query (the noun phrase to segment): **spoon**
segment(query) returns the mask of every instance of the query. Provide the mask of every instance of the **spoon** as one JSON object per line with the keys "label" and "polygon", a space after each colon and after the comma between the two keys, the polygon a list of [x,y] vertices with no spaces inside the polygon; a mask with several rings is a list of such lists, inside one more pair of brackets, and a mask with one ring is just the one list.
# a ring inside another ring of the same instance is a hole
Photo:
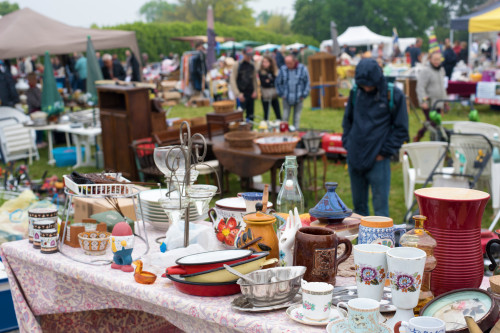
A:
{"label": "spoon", "polygon": [[248,277],[247,275],[243,274],[236,270],[226,264],[224,264],[223,267],[231,273],[247,281],[252,284],[258,284],[254,280]]}

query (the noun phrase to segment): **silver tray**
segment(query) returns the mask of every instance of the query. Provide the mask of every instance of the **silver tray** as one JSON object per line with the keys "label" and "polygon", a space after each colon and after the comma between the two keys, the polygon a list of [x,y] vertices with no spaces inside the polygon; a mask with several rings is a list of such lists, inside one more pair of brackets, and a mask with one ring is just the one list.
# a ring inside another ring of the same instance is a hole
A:
{"label": "silver tray", "polygon": [[[332,304],[336,305],[340,302],[347,302],[352,299],[358,298],[357,291],[357,285],[352,285],[354,286],[336,287],[334,288],[333,295]],[[380,308],[380,312],[384,313],[389,312],[393,312],[397,310],[396,306],[392,305],[392,299],[391,288],[385,286],[383,294]]]}
{"label": "silver tray", "polygon": [[231,307],[236,310],[247,312],[267,312],[290,307],[291,305],[298,304],[302,302],[302,296],[298,293],[291,301],[284,303],[266,307],[256,307],[248,302],[245,296],[242,295],[234,299],[231,303]]}

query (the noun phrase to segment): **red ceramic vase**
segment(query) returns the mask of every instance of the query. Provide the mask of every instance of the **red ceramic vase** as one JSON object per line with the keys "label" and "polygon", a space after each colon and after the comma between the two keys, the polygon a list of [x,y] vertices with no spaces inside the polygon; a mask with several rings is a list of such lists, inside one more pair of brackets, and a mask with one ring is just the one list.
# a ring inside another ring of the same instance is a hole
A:
{"label": "red ceramic vase", "polygon": [[[429,231],[437,241],[437,245],[434,255],[437,260],[437,265],[432,273],[431,282],[431,289],[435,296],[460,288],[478,288],[482,281],[482,275],[484,268],[482,262],[482,249],[480,239],[482,217],[486,204],[491,196],[487,193],[475,190],[456,188],[424,188],[414,191],[420,210],[420,214],[426,216],[425,229]],[[457,263],[461,261],[470,262],[477,262],[477,264],[467,265],[457,268]],[[470,278],[472,274],[479,278]]]}

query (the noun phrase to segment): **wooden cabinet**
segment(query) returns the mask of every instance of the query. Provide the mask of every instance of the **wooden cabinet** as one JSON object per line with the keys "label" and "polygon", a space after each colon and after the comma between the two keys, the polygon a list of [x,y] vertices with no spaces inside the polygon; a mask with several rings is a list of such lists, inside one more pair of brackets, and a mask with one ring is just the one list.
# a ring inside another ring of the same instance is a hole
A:
{"label": "wooden cabinet", "polygon": [[148,88],[141,88],[109,85],[97,87],[99,99],[100,117],[102,129],[102,147],[104,158],[104,166],[106,170],[120,172],[126,177],[130,179],[138,179],[138,176],[133,151],[130,146],[133,140],[139,139],[151,136],[151,122],[150,117],[151,107]]}

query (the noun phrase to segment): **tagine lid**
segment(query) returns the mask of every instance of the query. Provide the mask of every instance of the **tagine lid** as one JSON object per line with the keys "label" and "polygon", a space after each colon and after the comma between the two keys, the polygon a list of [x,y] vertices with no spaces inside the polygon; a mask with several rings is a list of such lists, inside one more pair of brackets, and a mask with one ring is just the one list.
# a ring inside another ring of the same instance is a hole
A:
{"label": "tagine lid", "polygon": [[327,191],[323,198],[321,199],[315,207],[309,210],[310,215],[317,218],[336,219],[342,219],[348,217],[352,215],[352,210],[347,207],[340,198],[336,192],[336,189],[339,183],[333,182],[328,182],[324,184],[327,190]]}

